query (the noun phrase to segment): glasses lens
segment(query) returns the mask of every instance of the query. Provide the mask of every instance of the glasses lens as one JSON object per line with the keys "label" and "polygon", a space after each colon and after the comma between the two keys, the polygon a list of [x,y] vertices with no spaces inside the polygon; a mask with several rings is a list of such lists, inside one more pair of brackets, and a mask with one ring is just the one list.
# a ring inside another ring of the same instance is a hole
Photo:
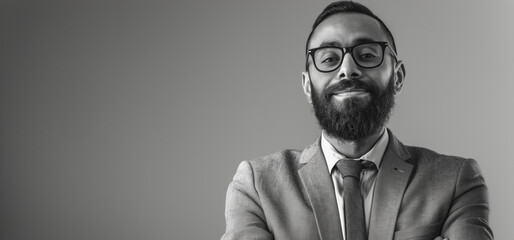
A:
{"label": "glasses lens", "polygon": [[314,54],[314,59],[316,66],[320,71],[325,72],[332,71],[336,69],[339,65],[341,61],[343,54],[342,50],[337,48],[321,48],[323,49],[318,49]]}
{"label": "glasses lens", "polygon": [[354,59],[360,66],[368,68],[376,67],[382,63],[384,53],[384,49],[383,48],[380,44],[376,43],[365,43],[367,44],[362,44],[354,47],[353,50],[353,55]]}

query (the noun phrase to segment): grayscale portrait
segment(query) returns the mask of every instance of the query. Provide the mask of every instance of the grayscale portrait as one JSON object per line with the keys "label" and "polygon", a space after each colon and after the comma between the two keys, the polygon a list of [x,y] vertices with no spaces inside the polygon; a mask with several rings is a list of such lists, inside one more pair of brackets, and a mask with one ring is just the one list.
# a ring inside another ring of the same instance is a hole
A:
{"label": "grayscale portrait", "polygon": [[269,1],[193,0],[154,1],[4,0],[0,2],[0,240],[65,240],[116,239],[131,240],[266,239],[284,240],[316,239],[375,240],[430,239],[510,239],[514,234],[510,219],[514,212],[511,202],[514,163],[510,160],[514,117],[511,73],[514,53],[514,4],[511,0],[427,1],[390,0],[326,1],[288,0]]}
{"label": "grayscale portrait", "polygon": [[[396,98],[402,91],[406,79],[406,65],[398,51],[394,36],[383,20],[362,4],[351,1],[338,1],[330,4],[318,15],[307,38],[305,52],[306,60],[305,69],[302,73],[302,88],[321,129],[321,136],[302,150],[284,150],[241,163],[227,191],[225,215],[226,219],[226,232],[221,239],[349,239],[354,240],[417,239],[493,239],[493,233],[489,225],[489,203],[487,187],[477,162],[473,159],[441,154],[426,148],[404,145],[387,126]],[[461,57],[448,56],[453,59]]]}

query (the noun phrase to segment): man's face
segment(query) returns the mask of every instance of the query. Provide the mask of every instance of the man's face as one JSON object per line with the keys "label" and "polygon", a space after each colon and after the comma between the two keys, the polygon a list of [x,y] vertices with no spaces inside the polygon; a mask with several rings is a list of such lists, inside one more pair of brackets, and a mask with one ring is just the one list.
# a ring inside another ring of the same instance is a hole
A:
{"label": "man's face", "polygon": [[[402,62],[397,62],[390,51],[386,48],[382,64],[374,68],[365,68],[359,67],[349,53],[345,54],[340,67],[333,71],[326,73],[318,71],[315,67],[312,57],[308,57],[308,72],[303,73],[303,86],[308,99],[312,102],[318,121],[323,129],[330,135],[345,140],[358,141],[364,139],[381,130],[386,124],[391,111],[394,105],[394,94],[400,91],[403,79],[403,71],[401,67]],[[389,42],[387,36],[377,20],[365,15],[356,13],[342,13],[332,15],[319,24],[313,33],[308,49],[323,46],[327,44],[339,47],[350,47],[363,42]]]}

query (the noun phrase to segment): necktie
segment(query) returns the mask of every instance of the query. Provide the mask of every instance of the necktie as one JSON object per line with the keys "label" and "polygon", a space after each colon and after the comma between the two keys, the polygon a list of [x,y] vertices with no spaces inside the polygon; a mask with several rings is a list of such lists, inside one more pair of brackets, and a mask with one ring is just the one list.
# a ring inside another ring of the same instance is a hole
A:
{"label": "necktie", "polygon": [[336,165],[343,176],[343,187],[345,219],[346,240],[367,240],[366,231],[363,200],[361,195],[360,180],[360,176],[363,166],[360,161],[352,160],[339,160]]}

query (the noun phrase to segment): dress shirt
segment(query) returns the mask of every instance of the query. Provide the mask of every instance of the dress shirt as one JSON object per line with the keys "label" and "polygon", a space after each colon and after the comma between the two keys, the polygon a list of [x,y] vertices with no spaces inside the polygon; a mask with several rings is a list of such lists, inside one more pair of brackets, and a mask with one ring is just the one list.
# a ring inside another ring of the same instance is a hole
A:
{"label": "dress shirt", "polygon": [[[333,182],[334,188],[341,224],[343,236],[345,236],[344,202],[343,199],[343,178],[341,174],[337,169],[336,164],[340,159],[349,159],[337,151],[326,138],[323,130],[321,141],[321,147]],[[381,161],[389,141],[388,131],[384,129],[382,135],[372,148],[366,153],[360,157],[352,160],[367,160],[373,162],[379,170]],[[365,220],[367,233],[369,231],[369,221],[373,196],[373,192],[375,184],[376,177],[373,181],[371,188],[364,201]],[[365,179],[365,174],[372,174],[372,171],[364,169],[361,174],[361,179]]]}

